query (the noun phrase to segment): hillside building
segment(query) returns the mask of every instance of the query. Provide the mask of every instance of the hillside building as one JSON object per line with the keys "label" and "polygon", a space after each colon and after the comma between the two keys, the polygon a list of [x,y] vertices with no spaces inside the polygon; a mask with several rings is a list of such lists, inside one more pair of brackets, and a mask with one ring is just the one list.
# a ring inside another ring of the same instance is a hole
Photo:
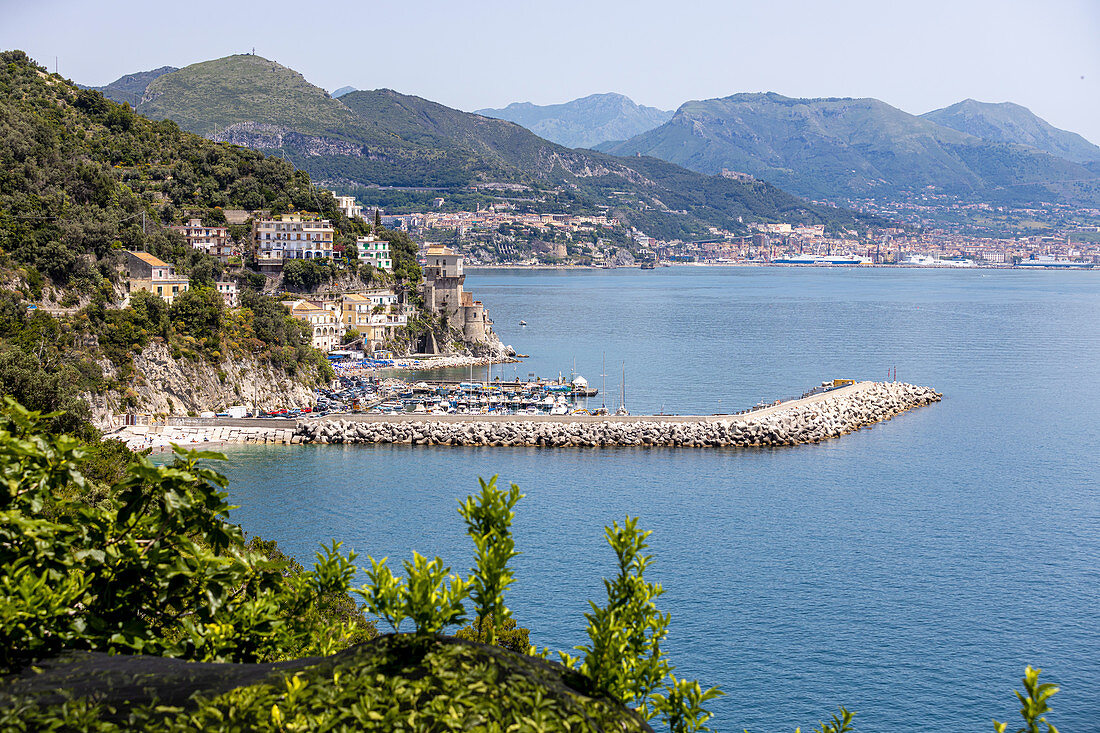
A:
{"label": "hillside building", "polygon": [[175,297],[189,289],[189,279],[177,276],[173,266],[146,252],[127,251],[127,278],[128,294],[143,290],[158,295],[171,304]]}
{"label": "hillside building", "polygon": [[228,264],[230,258],[235,254],[226,227],[204,226],[200,219],[193,218],[185,225],[177,225],[169,228],[180,233],[191,248],[203,251],[216,259],[223,264]]}
{"label": "hillside building", "polygon": [[390,290],[348,294],[343,296],[339,303],[334,304],[338,309],[341,325],[345,333],[353,328],[363,336],[363,351],[372,352],[382,349],[385,342],[394,338],[399,330],[408,324],[408,316],[404,308],[398,301],[398,296]]}
{"label": "hillside building", "polygon": [[426,306],[435,314],[446,316],[450,326],[461,330],[466,341],[487,341],[492,331],[492,321],[488,316],[482,303],[473,299],[472,294],[464,291],[463,257],[444,245],[431,244],[425,254],[423,295]]}
{"label": "hillside building", "polygon": [[313,347],[327,352],[337,347],[341,342],[345,330],[334,312],[320,304],[303,299],[283,301],[292,316],[308,324],[312,328],[311,343]]}
{"label": "hillside building", "polygon": [[219,281],[215,284],[218,293],[221,295],[227,308],[236,308],[239,304],[239,293],[237,284],[232,281]]}
{"label": "hillside building", "polygon": [[281,270],[285,260],[332,258],[333,252],[334,228],[328,220],[300,214],[290,214],[255,221],[253,233],[257,260],[262,270]]}
{"label": "hillside building", "polygon": [[376,238],[373,234],[365,237],[358,237],[356,243],[358,262],[369,264],[373,267],[390,272],[394,271],[389,241]]}
{"label": "hillside building", "polygon": [[332,193],[336,200],[337,206],[346,217],[350,219],[362,219],[362,207],[357,204],[354,196],[338,196],[334,190]]}

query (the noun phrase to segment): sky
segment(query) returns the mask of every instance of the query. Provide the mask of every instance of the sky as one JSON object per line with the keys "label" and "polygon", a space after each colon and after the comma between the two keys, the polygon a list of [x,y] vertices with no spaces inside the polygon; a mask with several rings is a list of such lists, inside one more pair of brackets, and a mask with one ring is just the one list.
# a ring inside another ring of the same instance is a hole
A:
{"label": "sky", "polygon": [[277,0],[260,3],[197,0],[168,4],[122,0],[0,0],[0,49],[22,48],[40,63],[79,83],[102,85],[130,72],[175,66],[251,51],[301,72],[311,82],[328,90],[347,85],[361,89],[390,88],[468,111],[520,101],[552,104],[599,92],[618,91],[643,104],[673,110],[685,101],[770,90],[789,96],[870,96],[917,115],[968,98],[991,102],[1011,101],[1024,105],[1057,127],[1077,132],[1100,145],[1100,0],[756,0],[600,1],[397,0],[315,4]]}

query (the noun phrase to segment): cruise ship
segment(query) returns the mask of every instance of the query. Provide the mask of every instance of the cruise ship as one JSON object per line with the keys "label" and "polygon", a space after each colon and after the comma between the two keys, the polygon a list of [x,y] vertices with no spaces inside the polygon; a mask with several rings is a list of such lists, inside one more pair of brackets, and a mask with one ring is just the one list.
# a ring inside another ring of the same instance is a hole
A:
{"label": "cruise ship", "polygon": [[1018,267],[1029,268],[1073,269],[1090,269],[1094,267],[1094,263],[1088,262],[1081,262],[1066,260],[1059,260],[1049,256],[1041,256],[1035,259],[1024,260],[1018,263]]}
{"label": "cruise ship", "polygon": [[773,264],[810,265],[846,265],[850,266],[872,264],[871,260],[865,257],[861,257],[852,255],[797,255],[793,256],[772,260]]}

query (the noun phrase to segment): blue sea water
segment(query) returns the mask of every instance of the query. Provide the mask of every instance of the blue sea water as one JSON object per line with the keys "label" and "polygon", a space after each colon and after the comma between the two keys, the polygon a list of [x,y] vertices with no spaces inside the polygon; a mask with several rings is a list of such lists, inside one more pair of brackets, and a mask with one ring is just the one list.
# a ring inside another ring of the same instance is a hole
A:
{"label": "blue sea water", "polygon": [[1097,273],[851,269],[682,268],[647,271],[485,271],[468,273],[467,288],[487,304],[504,341],[532,357],[503,374],[579,372],[598,388],[605,362],[607,405],[617,407],[624,364],[626,404],[633,412],[722,413],[803,391],[827,378],[883,379],[895,365],[900,380],[936,387],[944,401],[826,444],[774,450],[524,449],[384,446],[239,447],[229,450],[233,519],[305,561],[330,537],[363,554],[400,561],[417,549],[465,570],[472,560],[455,501],[476,489],[476,477],[496,474],[524,489],[514,529],[521,556],[507,601],[536,644],[564,650],[583,642],[587,599],[599,600],[614,563],[602,527],[628,514],[640,516],[657,558],[651,573],[667,590],[659,604],[673,615],[668,650],[680,676],[695,677],[728,693],[713,704],[715,730],[766,732],[807,728],[842,704],[856,711],[860,732],[991,730],[991,718],[1018,721],[1013,690],[1028,663],[1062,687],[1049,718],[1065,733],[1100,730],[1100,287]]}

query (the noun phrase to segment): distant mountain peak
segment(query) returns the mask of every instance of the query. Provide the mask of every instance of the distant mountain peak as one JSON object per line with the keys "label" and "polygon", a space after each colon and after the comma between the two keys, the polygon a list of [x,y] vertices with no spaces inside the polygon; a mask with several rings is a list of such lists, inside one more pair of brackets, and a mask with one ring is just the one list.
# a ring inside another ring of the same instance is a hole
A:
{"label": "distant mountain peak", "polygon": [[89,87],[102,93],[111,100],[121,104],[125,102],[135,107],[141,100],[148,85],[163,75],[177,71],[177,67],[169,66],[163,66],[156,69],[128,74],[102,87]]}
{"label": "distant mountain peak", "polygon": [[623,139],[654,128],[671,118],[672,112],[639,105],[625,95],[613,92],[591,94],[565,103],[549,105],[537,105],[530,102],[512,103],[502,109],[480,109],[475,114],[514,122],[549,140],[572,148],[591,148],[608,141]]}
{"label": "distant mountain peak", "polygon": [[340,98],[340,97],[353,92],[358,91],[357,88],[350,86],[343,86],[333,91],[330,96],[335,99]]}
{"label": "distant mountain peak", "polygon": [[969,98],[947,107],[926,113],[922,117],[945,127],[996,142],[1028,146],[1055,156],[1078,163],[1100,162],[1100,148],[1079,135],[1053,126],[1024,106],[1011,102],[989,103]]}

